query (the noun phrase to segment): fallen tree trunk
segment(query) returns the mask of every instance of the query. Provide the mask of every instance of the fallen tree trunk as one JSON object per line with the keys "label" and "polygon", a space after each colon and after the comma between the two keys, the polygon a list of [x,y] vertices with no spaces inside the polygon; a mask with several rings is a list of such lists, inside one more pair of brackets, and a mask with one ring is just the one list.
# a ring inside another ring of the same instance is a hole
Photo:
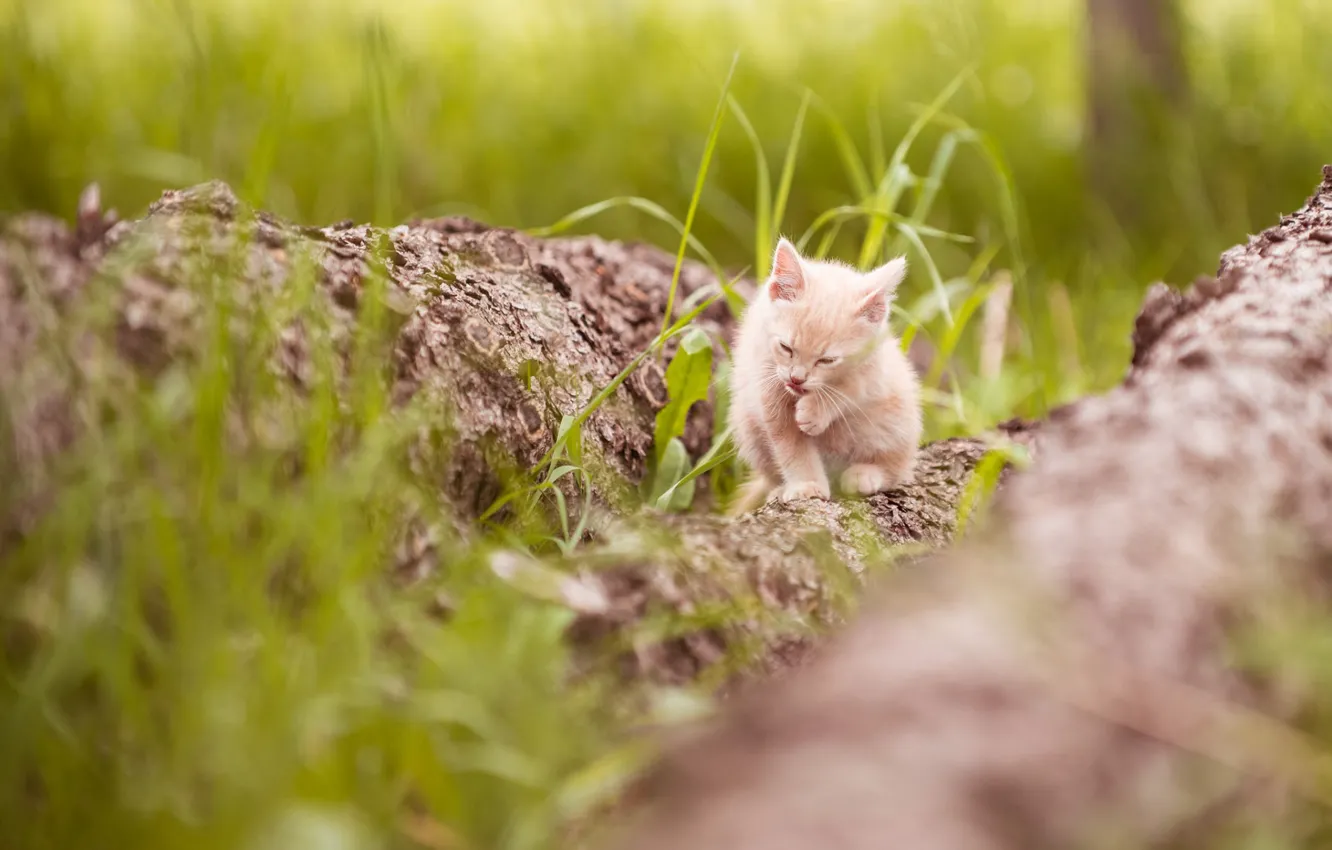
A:
{"label": "fallen tree trunk", "polygon": [[[114,355],[151,380],[199,346],[198,281],[216,280],[246,301],[246,293],[289,287],[308,263],[335,318],[334,334],[349,338],[371,275],[381,272],[391,284],[385,297],[401,317],[389,363],[393,398],[400,404],[415,398],[447,432],[443,462],[421,468],[456,514],[459,532],[551,450],[563,417],[576,415],[650,344],[660,331],[674,260],[656,249],[581,238],[543,240],[461,219],[423,221],[388,230],[345,223],[323,228],[300,227],[244,208],[225,185],[214,183],[164,195],[141,221],[121,222],[102,214],[94,195],[86,199],[76,231],[44,216],[18,216],[0,230],[0,381],[10,438],[0,460],[29,491],[0,523],[0,538],[22,534],[39,513],[47,467],[77,439],[81,423],[100,415],[84,397],[85,380],[106,370],[60,332],[83,303],[106,297],[110,305]],[[668,399],[662,365],[650,357],[583,423],[583,456],[598,505],[610,516],[634,516],[613,529],[592,526],[598,541],[568,560],[572,569],[596,568],[574,605],[582,617],[574,632],[587,646],[657,610],[689,614],[708,601],[751,597],[782,618],[823,623],[835,619],[839,601],[826,567],[829,556],[857,573],[874,545],[905,543],[939,546],[950,538],[962,489],[986,445],[978,440],[949,440],[924,449],[916,485],[854,505],[773,506],[736,524],[713,516],[636,515],[638,485],[652,450],[654,418]],[[790,650],[787,639],[750,617],[631,652],[630,672],[675,682],[691,678],[718,657],[730,637],[746,632],[780,659]],[[312,384],[311,327],[298,316],[279,333],[270,367],[300,393]],[[420,576],[433,568],[435,539],[417,527],[399,552],[398,571]],[[702,402],[692,411],[682,440],[696,458],[712,440],[712,406]],[[677,303],[717,283],[704,267],[685,263]],[[729,315],[719,303],[697,321],[716,341],[731,330]],[[624,545],[649,536],[652,547]]]}
{"label": "fallen tree trunk", "polygon": [[[288,286],[309,262],[345,333],[362,305],[366,282],[375,273],[388,276],[391,306],[404,315],[391,364],[394,396],[399,403],[425,391],[451,429],[448,466],[440,483],[451,504],[464,516],[475,516],[489,505],[504,487],[501,472],[526,470],[549,449],[563,414],[575,414],[649,343],[660,329],[673,262],[658,250],[589,238],[543,241],[462,219],[431,220],[389,230],[345,222],[324,228],[302,227],[244,209],[226,185],[215,183],[165,193],[142,221],[111,223],[86,214],[77,234],[42,216],[23,216],[8,226],[4,269],[8,293],[5,359],[13,365],[32,353],[42,312],[37,305],[49,300],[54,317],[86,296],[89,279],[102,274],[117,288],[117,352],[151,375],[196,346],[192,286],[219,264],[228,284],[241,290]],[[651,449],[653,416],[667,401],[663,369],[651,358],[584,424],[583,437],[599,500],[626,507]],[[286,327],[274,365],[299,389],[309,382],[311,367],[304,327]],[[683,439],[698,454],[712,434],[708,405],[698,405]],[[680,300],[715,281],[699,264],[688,263],[680,276]],[[699,324],[715,336],[724,333],[727,314],[720,303],[700,317]],[[39,430],[18,424],[20,433]]]}
{"label": "fallen tree trunk", "polygon": [[1332,539],[1332,165],[1318,191],[1299,212],[1223,256],[1217,278],[1200,279],[1187,294],[1154,287],[1138,316],[1132,371],[1120,388],[1059,410],[1040,430],[1037,462],[1000,494],[994,527],[895,586],[814,662],[737,702],[724,718],[668,758],[645,789],[653,809],[623,845],[635,848],[914,848],[944,850],[1089,846],[1194,846],[1295,790],[1328,799],[1315,749],[1282,723],[1320,710],[1306,667],[1242,668],[1230,654],[1235,640],[1258,628],[1289,628],[1299,613],[1327,617],[1327,559]]}

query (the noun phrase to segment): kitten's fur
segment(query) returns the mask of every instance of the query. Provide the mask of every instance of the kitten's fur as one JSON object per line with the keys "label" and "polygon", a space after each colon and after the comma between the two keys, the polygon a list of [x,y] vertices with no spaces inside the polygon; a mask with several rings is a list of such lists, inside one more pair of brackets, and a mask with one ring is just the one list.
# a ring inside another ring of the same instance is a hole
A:
{"label": "kitten's fur", "polygon": [[887,325],[888,308],[907,268],[902,256],[864,275],[842,264],[803,259],[791,243],[782,238],[775,251],[772,273],[748,307],[735,342],[731,418],[739,453],[755,473],[732,507],[732,514],[753,510],[766,496],[783,501],[831,496],[826,464],[841,472],[841,488],[851,493],[871,494],[910,482],[922,429],[918,379]]}

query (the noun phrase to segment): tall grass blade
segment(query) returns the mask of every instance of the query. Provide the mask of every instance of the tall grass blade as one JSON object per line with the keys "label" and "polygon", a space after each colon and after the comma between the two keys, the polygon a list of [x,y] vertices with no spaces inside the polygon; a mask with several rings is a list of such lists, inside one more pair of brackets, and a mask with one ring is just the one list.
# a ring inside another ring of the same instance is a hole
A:
{"label": "tall grass blade", "polygon": [[836,146],[854,193],[857,197],[866,198],[873,192],[873,185],[855,145],[844,125],[824,100],[814,94],[813,101],[823,116],[832,134]]}
{"label": "tall grass blade", "polygon": [[915,249],[917,253],[924,261],[933,286],[940,297],[940,301],[947,323],[951,326],[953,322],[953,317],[945,289],[945,285],[933,258],[921,239],[918,229],[906,223],[898,223],[901,232]]}
{"label": "tall grass blade", "polygon": [[550,225],[528,228],[526,232],[537,237],[547,237],[559,235],[588,220],[614,209],[629,207],[666,224],[683,237],[685,242],[711,269],[721,282],[727,280],[721,265],[703,243],[689,233],[684,223],[660,205],[646,198],[635,196],[618,196],[590,204],[570,212]]}
{"label": "tall grass blade", "polygon": [[[969,65],[957,74],[930,104],[916,117],[895,149],[893,155],[886,168],[871,206],[877,209],[887,210],[892,209],[901,190],[899,170],[904,167],[906,158],[912,145],[923,130],[953,97],[973,71],[973,66]],[[886,222],[872,220],[861,249],[858,264],[861,268],[868,268],[880,254],[886,228]]]}
{"label": "tall grass blade", "polygon": [[822,228],[831,224],[840,225],[845,221],[857,218],[864,218],[911,225],[918,236],[925,236],[963,244],[974,243],[974,238],[966,235],[954,233],[927,226],[914,224],[912,219],[898,213],[862,206],[848,205],[836,207],[822,212],[796,242],[797,248],[802,251],[815,234]]}
{"label": "tall grass blade", "polygon": [[[773,228],[780,234],[784,222],[787,205],[793,181],[803,128],[812,94],[809,90],[805,90],[801,102],[788,143],[771,218]],[[770,262],[775,245],[770,243],[763,252],[764,262]],[[759,280],[766,278],[768,270],[766,266],[757,267]]]}
{"label": "tall grass blade", "polygon": [[750,120],[735,98],[727,95],[728,104],[749,140],[756,164],[755,232],[754,236],[755,268],[760,279],[766,278],[770,261],[769,252],[773,243],[772,198],[771,175],[761,141]]}
{"label": "tall grass blade", "polygon": [[663,334],[670,326],[681,270],[689,236],[706,180],[708,169],[717,141],[723,121],[730,88],[739,59],[738,51],[734,56],[722,87],[722,91],[715,110],[697,177],[694,190],[684,224],[684,229],[677,253],[662,323]]}

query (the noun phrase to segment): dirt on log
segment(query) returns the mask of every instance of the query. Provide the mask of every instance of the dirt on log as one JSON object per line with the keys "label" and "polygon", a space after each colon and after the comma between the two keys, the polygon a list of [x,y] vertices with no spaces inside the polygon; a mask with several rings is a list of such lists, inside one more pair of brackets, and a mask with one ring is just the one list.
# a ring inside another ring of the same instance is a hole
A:
{"label": "dirt on log", "polygon": [[1313,752],[1286,723],[1311,706],[1311,683],[1289,670],[1243,668],[1229,652],[1250,627],[1271,626],[1293,610],[1327,611],[1332,507],[1332,171],[1326,167],[1322,185],[1301,210],[1223,256],[1217,277],[1198,280],[1186,294],[1154,286],[1136,322],[1134,366],[1121,387],[1066,407],[1041,425],[1036,462],[1000,494],[992,526],[895,585],[811,663],[737,701],[727,714],[669,757],[649,782],[647,821],[622,839],[631,848],[918,848],[922,850],[1083,847],[1199,846],[1226,827],[1304,792],[1325,800]]}
{"label": "dirt on log", "polygon": [[[502,492],[506,474],[522,474],[549,451],[564,416],[577,414],[659,334],[672,274],[673,258],[654,248],[583,237],[544,240],[464,219],[420,220],[391,230],[347,223],[320,228],[299,226],[247,208],[221,183],[166,193],[140,221],[122,221],[102,212],[95,192],[84,197],[75,229],[45,215],[20,215],[0,224],[0,387],[8,420],[0,429],[5,460],[36,494],[51,462],[78,437],[79,422],[98,413],[80,408],[80,386],[94,370],[74,342],[49,349],[67,315],[95,296],[110,302],[116,355],[150,380],[197,344],[197,296],[184,281],[204,276],[243,291],[289,286],[303,263],[311,266],[345,337],[361,309],[370,275],[381,274],[390,282],[386,298],[401,317],[390,367],[395,401],[425,400],[432,417],[447,424],[447,456],[434,484],[455,510],[462,530]],[[567,566],[586,575],[576,634],[589,638],[613,631],[663,606],[689,614],[709,599],[751,595],[781,615],[824,622],[834,614],[824,561],[830,551],[855,572],[872,544],[913,543],[936,547],[950,539],[961,489],[986,446],[981,440],[950,440],[925,448],[916,485],[860,503],[772,507],[735,523],[710,515],[661,515],[639,511],[637,489],[652,447],[655,414],[668,401],[661,359],[650,358],[583,424],[583,455],[602,516],[621,517],[619,528],[593,524],[594,539]],[[632,669],[670,680],[688,679],[717,656],[723,639],[713,629],[632,654]],[[305,327],[283,327],[271,366],[299,392],[312,378]],[[400,572],[423,574],[435,564],[430,536],[417,533],[402,546]],[[691,412],[683,442],[696,458],[712,438],[712,406],[704,402]],[[717,284],[708,269],[689,261],[682,270],[678,304]],[[0,517],[0,536],[20,534],[37,514],[41,499],[32,497],[17,516]],[[718,302],[697,321],[717,341],[732,330],[728,311]],[[651,537],[653,546],[625,546]]]}

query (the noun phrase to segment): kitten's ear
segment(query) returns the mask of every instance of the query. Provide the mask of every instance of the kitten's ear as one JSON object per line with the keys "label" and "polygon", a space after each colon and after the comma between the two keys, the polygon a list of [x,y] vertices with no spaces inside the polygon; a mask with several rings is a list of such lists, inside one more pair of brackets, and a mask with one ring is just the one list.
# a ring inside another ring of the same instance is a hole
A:
{"label": "kitten's ear", "polygon": [[781,237],[775,250],[769,286],[770,297],[775,301],[795,301],[803,295],[805,288],[805,274],[801,260],[797,250],[787,239]]}
{"label": "kitten's ear", "polygon": [[857,308],[856,316],[875,324],[883,321],[886,317],[889,305],[906,272],[906,257],[898,257],[864,275],[869,287]]}

